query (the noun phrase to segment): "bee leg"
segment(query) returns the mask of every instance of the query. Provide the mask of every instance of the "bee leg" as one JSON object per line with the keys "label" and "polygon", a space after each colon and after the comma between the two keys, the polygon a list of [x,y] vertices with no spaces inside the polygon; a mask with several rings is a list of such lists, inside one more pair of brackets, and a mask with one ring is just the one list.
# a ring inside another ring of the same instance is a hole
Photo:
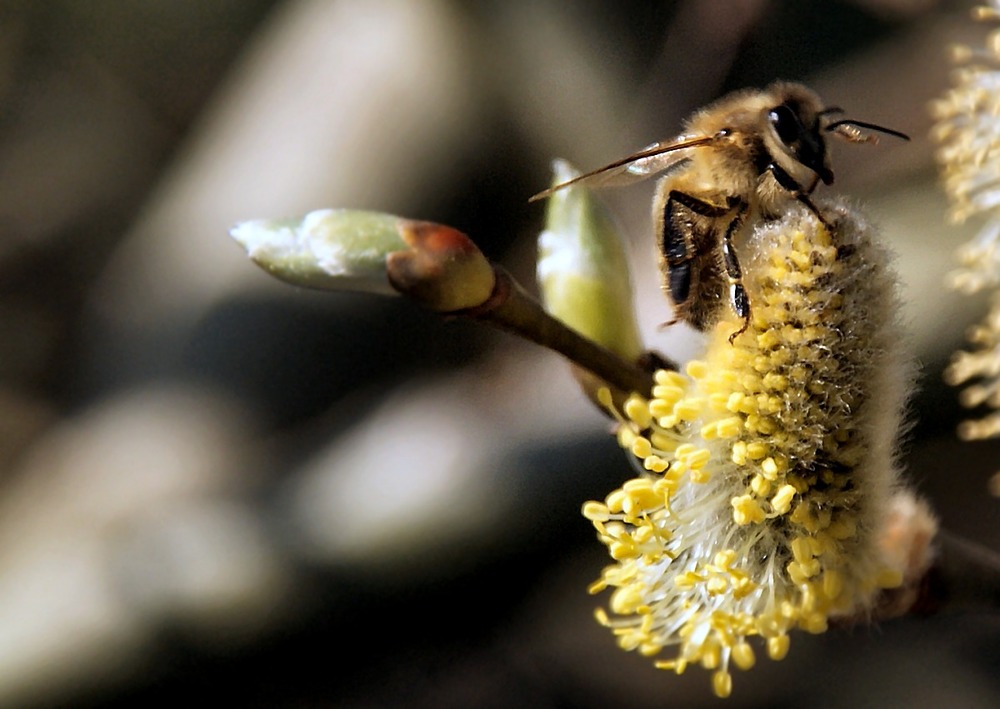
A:
{"label": "bee leg", "polygon": [[665,267],[665,284],[675,308],[675,317],[669,324],[688,319],[697,329],[703,329],[698,319],[690,317],[691,292],[696,276],[694,263],[700,249],[693,225],[698,221],[684,214],[684,210],[692,214],[709,219],[716,219],[728,213],[731,209],[709,203],[678,190],[671,190],[667,195],[661,213],[659,227],[659,247]]}
{"label": "bee leg", "polygon": [[733,309],[744,318],[742,326],[728,337],[728,341],[732,345],[736,337],[745,332],[749,327],[751,315],[749,301],[748,297],[742,283],[732,283],[730,286],[730,296]]}
{"label": "bee leg", "polygon": [[832,229],[831,224],[826,220],[810,198],[810,194],[816,185],[815,180],[812,186],[808,191],[804,190],[788,173],[777,164],[772,162],[767,167],[779,185],[791,193],[796,199],[807,207],[817,218],[826,229]]}
{"label": "bee leg", "polygon": [[[670,265],[667,281],[671,296],[676,303],[685,303],[690,296],[691,276],[691,258]],[[675,324],[679,318],[675,317],[669,324]]]}
{"label": "bee leg", "polygon": [[745,321],[743,327],[733,335],[733,339],[748,328],[750,315],[749,300],[742,282],[742,274],[732,241],[745,219],[748,207],[745,201],[736,197],[729,197],[724,205],[717,205],[677,190],[671,190],[667,196],[663,217],[660,246],[666,265],[666,284],[675,305],[681,313],[671,323],[685,318],[700,331],[708,325],[707,314],[696,307],[691,311],[691,291],[695,275],[695,263],[699,250],[707,248],[706,243],[714,244],[709,248],[719,248],[715,239],[705,240],[706,233],[699,242],[689,219],[674,220],[679,206],[691,213],[710,220],[717,220],[733,214],[722,239],[723,266],[730,286],[730,303],[735,313]]}
{"label": "bee leg", "polygon": [[748,296],[742,282],[742,271],[732,241],[734,234],[738,232],[746,216],[746,203],[740,202],[736,204],[740,209],[727,228],[722,245],[723,258],[730,289],[730,299],[731,307],[737,315],[743,319],[743,325],[728,337],[729,341],[732,345],[735,338],[747,330],[750,323],[751,310]]}

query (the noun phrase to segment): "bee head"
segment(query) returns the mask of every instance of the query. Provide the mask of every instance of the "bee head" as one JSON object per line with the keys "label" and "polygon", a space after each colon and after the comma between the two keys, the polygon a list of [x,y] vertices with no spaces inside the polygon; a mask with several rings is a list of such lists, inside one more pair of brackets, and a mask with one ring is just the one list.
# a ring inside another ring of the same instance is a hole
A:
{"label": "bee head", "polygon": [[826,117],[844,112],[840,107],[825,107],[818,95],[800,84],[788,83],[777,83],[768,88],[763,95],[770,101],[764,111],[765,121],[765,143],[771,158],[801,185],[815,184],[816,178],[828,185],[833,183],[834,177],[830,164],[830,157],[824,134],[830,133],[843,140],[855,143],[878,143],[878,136],[871,133],[881,133],[905,140],[910,140],[904,133],[872,123],[845,118],[828,123]]}
{"label": "bee head", "polygon": [[810,93],[799,95],[799,91],[786,90],[784,100],[768,109],[766,115],[767,129],[777,150],[772,150],[772,156],[790,175],[797,176],[800,183],[806,184],[812,180],[804,179],[802,167],[806,168],[828,185],[834,182],[834,176],[830,165],[828,149],[822,133],[821,116],[832,111],[820,108],[819,99]]}

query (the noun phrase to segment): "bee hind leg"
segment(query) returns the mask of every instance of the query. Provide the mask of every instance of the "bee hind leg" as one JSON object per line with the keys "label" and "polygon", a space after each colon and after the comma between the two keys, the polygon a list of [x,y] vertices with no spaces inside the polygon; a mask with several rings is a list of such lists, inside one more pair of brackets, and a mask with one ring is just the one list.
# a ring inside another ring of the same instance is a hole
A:
{"label": "bee hind leg", "polygon": [[751,311],[749,299],[742,281],[742,271],[732,241],[734,234],[740,229],[746,214],[745,204],[738,212],[727,228],[723,241],[722,250],[725,269],[730,288],[730,304],[737,316],[743,318],[743,325],[728,337],[731,345],[737,337],[748,329],[750,322]]}
{"label": "bee hind leg", "polygon": [[[717,248],[722,250],[720,270],[724,272],[730,286],[730,303],[737,315],[744,319],[744,326],[734,337],[748,328],[750,313],[749,299],[743,286],[741,270],[732,241],[744,222],[748,208],[746,201],[734,196],[728,197],[724,205],[715,204],[678,190],[671,190],[666,197],[660,229],[660,250],[666,265],[665,283],[675,307],[675,317],[668,325],[684,319],[699,330],[705,330],[711,322],[711,314],[694,300],[699,296],[694,292],[700,266],[696,262],[711,249],[717,255]],[[732,214],[719,245],[716,220],[723,219]],[[688,216],[678,212],[679,207],[687,210]]]}
{"label": "bee hind leg", "polygon": [[741,327],[730,335],[728,339],[731,346],[736,338],[749,328],[751,314],[748,297],[742,283],[732,283],[730,286],[730,298],[733,309],[739,316],[743,318],[743,323]]}
{"label": "bee hind leg", "polygon": [[728,208],[711,204],[689,194],[673,189],[667,195],[661,213],[661,222],[659,228],[659,247],[665,267],[664,274],[664,283],[675,309],[673,319],[662,326],[667,327],[681,321],[690,321],[697,329],[702,329],[697,321],[690,319],[690,310],[692,298],[692,287],[696,282],[695,268],[699,250],[694,238],[692,224],[697,220],[679,212],[680,207],[699,217],[714,219],[728,214]]}

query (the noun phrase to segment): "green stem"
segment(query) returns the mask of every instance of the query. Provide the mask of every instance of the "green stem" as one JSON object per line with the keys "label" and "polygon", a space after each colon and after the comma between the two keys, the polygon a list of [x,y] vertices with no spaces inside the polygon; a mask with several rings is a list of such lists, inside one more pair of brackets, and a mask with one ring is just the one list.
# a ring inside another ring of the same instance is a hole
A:
{"label": "green stem", "polygon": [[634,363],[630,363],[603,347],[584,337],[550,315],[503,269],[495,265],[496,283],[493,294],[482,306],[459,313],[464,315],[485,321],[559,353],[595,375],[612,387],[626,393],[635,392],[648,397],[653,385],[652,373]]}

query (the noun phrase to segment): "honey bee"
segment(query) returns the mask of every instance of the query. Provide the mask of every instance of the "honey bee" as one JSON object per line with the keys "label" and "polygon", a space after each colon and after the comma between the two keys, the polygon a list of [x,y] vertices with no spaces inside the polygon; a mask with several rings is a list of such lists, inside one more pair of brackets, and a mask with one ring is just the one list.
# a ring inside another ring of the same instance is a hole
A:
{"label": "honey bee", "polygon": [[845,111],[838,107],[826,107],[815,92],[797,83],[777,82],[762,90],[737,91],[696,112],[686,123],[684,132],[674,139],[653,144],[636,153],[538,193],[528,201],[541,199],[572,184],[585,184],[593,187],[629,184],[664,172],[657,186],[653,212],[663,288],[674,305],[674,318],[667,325],[684,320],[702,332],[712,326],[720,313],[724,291],[728,285],[729,305],[744,324],[729,337],[730,343],[750,326],[751,309],[734,243],[741,232],[759,221],[779,218],[795,200],[806,206],[824,226],[830,226],[810,197],[820,181],[829,186],[834,180],[825,133],[855,143],[878,143],[877,137],[863,131],[874,131],[909,140],[904,133],[874,124],[850,119],[830,120]]}

